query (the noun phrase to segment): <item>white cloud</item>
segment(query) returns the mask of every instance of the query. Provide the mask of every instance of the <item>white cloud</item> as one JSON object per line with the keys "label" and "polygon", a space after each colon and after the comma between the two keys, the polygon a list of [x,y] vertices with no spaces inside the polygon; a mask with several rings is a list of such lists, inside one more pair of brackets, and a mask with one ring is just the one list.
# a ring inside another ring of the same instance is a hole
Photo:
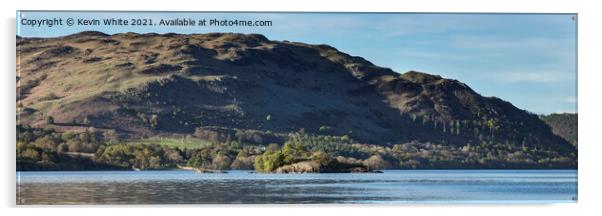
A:
{"label": "white cloud", "polygon": [[569,103],[577,103],[578,100],[577,97],[568,97],[564,99],[564,102]]}
{"label": "white cloud", "polygon": [[545,71],[538,71],[536,72],[502,72],[494,73],[493,76],[496,80],[497,79],[502,82],[515,83],[519,82],[542,83],[551,83],[566,82],[566,80],[574,78],[574,74],[569,73],[565,72]]}
{"label": "white cloud", "polygon": [[551,113],[563,113],[576,114],[577,112],[577,110],[576,109],[573,109],[569,110],[559,110]]}
{"label": "white cloud", "polygon": [[496,36],[484,36],[464,35],[460,35],[452,38],[450,43],[454,46],[461,48],[484,49],[500,49],[504,50],[509,49],[551,49],[566,48],[566,45],[574,45],[574,39],[567,39],[536,37],[517,38],[515,37],[512,38]]}

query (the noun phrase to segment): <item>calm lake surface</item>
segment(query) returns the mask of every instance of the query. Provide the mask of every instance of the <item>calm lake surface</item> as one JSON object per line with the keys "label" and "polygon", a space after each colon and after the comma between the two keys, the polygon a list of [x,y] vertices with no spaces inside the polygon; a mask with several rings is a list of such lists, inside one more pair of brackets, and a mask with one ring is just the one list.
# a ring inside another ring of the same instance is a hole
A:
{"label": "calm lake surface", "polygon": [[408,203],[559,203],[576,202],[577,194],[577,170],[386,170],[380,174],[372,173],[318,174],[259,174],[246,171],[231,171],[226,174],[198,174],[192,171],[176,170],[160,171],[76,171],[54,172],[17,172],[17,204],[215,204],[239,203],[260,204],[283,203],[372,203],[385,204]]}

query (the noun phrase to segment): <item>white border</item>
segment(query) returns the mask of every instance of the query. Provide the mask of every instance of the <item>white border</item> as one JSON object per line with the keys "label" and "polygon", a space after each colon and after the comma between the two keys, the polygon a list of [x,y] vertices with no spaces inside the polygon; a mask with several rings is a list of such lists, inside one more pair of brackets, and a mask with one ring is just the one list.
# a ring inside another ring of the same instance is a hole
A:
{"label": "white border", "polygon": [[[372,215],[383,214],[406,215],[447,215],[451,214],[468,215],[570,215],[593,214],[599,211],[600,173],[596,165],[600,164],[600,145],[596,141],[596,131],[600,128],[601,94],[602,71],[600,49],[600,10],[594,2],[561,0],[540,1],[536,0],[497,0],[489,1],[467,0],[454,1],[448,0],[416,0],[393,3],[382,0],[363,1],[349,0],[320,1],[310,0],[295,2],[277,0],[193,1],[173,0],[157,1],[133,0],[74,1],[64,0],[36,1],[21,0],[19,1],[3,1],[0,8],[2,16],[2,43],[4,50],[0,54],[0,60],[5,70],[2,74],[1,96],[0,101],[3,101],[0,136],[4,142],[0,143],[3,148],[1,172],[2,176],[2,207],[2,215],[46,215],[50,214],[71,215],[105,215],[113,213],[120,215],[182,215],[197,214],[210,215],[235,214],[244,215],[265,214],[298,215]],[[15,158],[14,153],[15,119],[15,15],[18,9],[27,10],[141,10],[164,11],[168,10],[201,11],[319,11],[342,12],[472,12],[579,13],[579,86],[579,155],[579,204],[539,205],[358,205],[247,205],[203,206],[195,205],[173,206],[118,206],[112,209],[106,206],[80,207],[53,207],[49,208],[15,206]]]}

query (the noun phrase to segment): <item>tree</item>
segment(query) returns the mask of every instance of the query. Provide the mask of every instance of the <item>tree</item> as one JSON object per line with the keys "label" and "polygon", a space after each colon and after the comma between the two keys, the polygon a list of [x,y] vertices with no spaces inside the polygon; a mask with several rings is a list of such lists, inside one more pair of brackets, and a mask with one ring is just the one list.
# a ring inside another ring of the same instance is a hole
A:
{"label": "tree", "polygon": [[47,116],[46,121],[47,123],[52,125],[53,124],[55,123],[54,120],[53,116]]}
{"label": "tree", "polygon": [[381,155],[374,155],[370,157],[363,162],[366,167],[367,165],[368,170],[372,170],[383,169],[390,167],[388,163],[383,159]]}
{"label": "tree", "polygon": [[148,163],[149,163],[149,168],[156,169],[160,168],[162,164],[161,163],[162,160],[160,156],[151,156]]}
{"label": "tree", "polygon": [[279,150],[278,152],[270,153],[269,152],[266,156],[264,153],[264,170],[268,172],[270,172],[274,170],[283,165],[283,155]]}
{"label": "tree", "polygon": [[231,169],[253,169],[254,167],[254,157],[250,156],[247,148],[242,148],[244,149],[240,150],[235,159],[230,166]]}
{"label": "tree", "polygon": [[158,116],[155,114],[154,113],[151,117],[150,122],[149,120],[150,124],[150,127],[153,129],[157,129],[158,125]]}
{"label": "tree", "polygon": [[260,155],[255,158],[255,161],[254,166],[257,171],[262,172],[270,172],[276,169],[284,164],[283,161],[284,157],[281,151],[277,151],[273,152],[271,151],[267,151],[262,155]]}
{"label": "tree", "polygon": [[294,148],[290,142],[286,142],[288,143],[285,143],[282,149],[282,150],[284,157],[283,162],[286,164],[291,164],[295,162],[296,162],[297,158],[296,152]]}
{"label": "tree", "polygon": [[320,126],[319,131],[322,132],[327,132],[331,130],[331,127],[329,126]]}
{"label": "tree", "polygon": [[308,152],[303,147],[300,143],[296,142],[286,142],[281,150],[283,154],[283,160],[284,164],[292,164],[305,159]]}
{"label": "tree", "polygon": [[88,117],[86,117],[84,118],[82,123],[85,125],[89,125],[90,123],[90,121]]}
{"label": "tree", "polygon": [[108,130],[104,132],[103,131],[103,136],[104,140],[110,142],[108,143],[113,143],[118,142],[119,139],[117,134],[115,130],[113,129],[109,130]]}
{"label": "tree", "polygon": [[167,162],[179,163],[183,161],[184,159],[182,156],[180,151],[176,149],[165,149],[163,150],[165,151],[163,156]]}
{"label": "tree", "polygon": [[256,157],[255,158],[254,163],[254,167],[256,171],[263,172],[265,172],[264,165],[263,157],[264,156],[260,155]]}
{"label": "tree", "polygon": [[220,153],[215,156],[212,161],[212,165],[214,169],[223,170],[228,169],[231,163],[231,159],[227,156],[223,154]]}
{"label": "tree", "polygon": [[280,148],[278,144],[274,143],[270,143],[270,145],[269,143],[266,149],[268,151],[275,152],[273,151],[278,151]]}
{"label": "tree", "polygon": [[311,160],[323,166],[327,165],[330,160],[330,156],[324,152],[322,151],[317,151],[319,152],[314,152],[311,157]]}
{"label": "tree", "polygon": [[80,142],[79,142],[75,140],[69,140],[65,143],[67,144],[67,148],[69,152],[79,152],[81,148],[81,146]]}
{"label": "tree", "polygon": [[351,140],[351,139],[349,135],[346,134],[342,136],[341,139],[342,142],[350,142]]}
{"label": "tree", "polygon": [[212,160],[211,155],[208,149],[196,149],[198,150],[194,150],[188,160],[187,164],[188,166],[197,167],[208,167],[212,165]]}

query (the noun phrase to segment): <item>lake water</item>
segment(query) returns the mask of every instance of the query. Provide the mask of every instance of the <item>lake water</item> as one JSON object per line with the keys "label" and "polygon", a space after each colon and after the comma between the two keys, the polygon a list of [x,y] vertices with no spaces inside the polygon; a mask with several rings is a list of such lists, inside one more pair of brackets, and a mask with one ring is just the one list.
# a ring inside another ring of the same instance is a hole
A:
{"label": "lake water", "polygon": [[17,172],[17,204],[206,204],[247,203],[251,204],[292,203],[371,203],[386,204],[409,203],[558,203],[577,202],[577,170],[386,170],[382,173],[308,174],[259,174],[246,171],[231,171],[226,174],[198,174],[192,171],[176,170],[161,171],[78,171],[56,172]]}

